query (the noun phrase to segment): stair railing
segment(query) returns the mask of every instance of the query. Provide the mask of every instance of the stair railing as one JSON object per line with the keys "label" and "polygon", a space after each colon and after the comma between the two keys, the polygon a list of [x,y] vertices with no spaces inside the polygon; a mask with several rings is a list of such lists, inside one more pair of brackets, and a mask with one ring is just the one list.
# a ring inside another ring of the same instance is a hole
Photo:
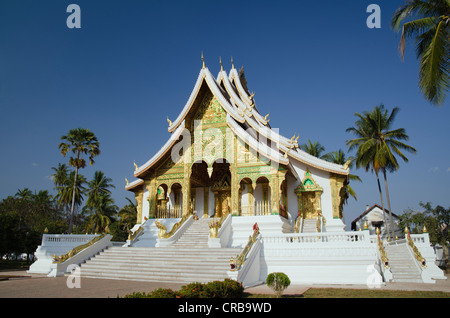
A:
{"label": "stair railing", "polygon": [[241,282],[245,286],[249,286],[254,285],[261,282],[260,279],[261,264],[260,264],[261,236],[257,223],[255,223],[253,227],[253,234],[249,236],[249,239],[246,245],[240,254],[235,257],[230,259],[230,265],[231,269],[227,272],[229,277],[237,281]]}
{"label": "stair railing", "polygon": [[381,262],[380,269],[383,275],[385,281],[390,281],[394,278],[393,277],[390,267],[388,258],[386,252],[384,248],[384,244],[380,236],[380,230],[377,226],[376,230],[377,238],[378,253],[377,253],[379,258]]}
{"label": "stair railing", "polygon": [[239,271],[244,264],[248,254],[260,235],[259,227],[258,226],[256,222],[253,227],[253,234],[249,236],[249,239],[246,245],[241,253],[234,258],[230,258],[230,263],[231,271]]}
{"label": "stair railing", "polygon": [[170,245],[176,242],[190,225],[193,221],[193,213],[186,213],[181,219],[180,221],[174,224],[169,232],[167,232],[167,227],[156,219],[155,224],[159,230],[157,242],[155,247],[161,247]]}
{"label": "stair railing", "polygon": [[416,246],[415,246],[414,242],[411,237],[410,234],[408,227],[405,227],[405,232],[408,244],[410,247],[413,253],[415,258],[422,268],[426,268],[426,262],[425,257],[424,259]]}
{"label": "stair railing", "polygon": [[97,236],[88,242],[84,244],[78,246],[74,248],[65,254],[60,256],[53,255],[53,261],[51,265],[50,272],[48,275],[50,277],[55,277],[65,275],[63,274],[67,272],[70,265],[78,265],[82,263],[89,258],[112,245],[111,240],[112,236],[109,234],[104,233],[104,234]]}
{"label": "stair railing", "polygon": [[294,228],[295,233],[300,233],[302,232],[303,224],[303,218],[300,214],[299,217],[298,215],[295,221]]}
{"label": "stair railing", "polygon": [[214,219],[208,223],[210,231],[208,241],[208,246],[214,248],[227,246],[229,242],[231,231],[231,221],[232,217],[231,212],[223,215],[220,219]]}

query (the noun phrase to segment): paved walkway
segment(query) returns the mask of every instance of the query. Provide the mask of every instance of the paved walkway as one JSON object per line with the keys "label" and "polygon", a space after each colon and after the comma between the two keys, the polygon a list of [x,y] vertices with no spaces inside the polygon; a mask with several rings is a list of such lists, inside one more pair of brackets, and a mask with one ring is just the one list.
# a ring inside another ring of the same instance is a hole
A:
{"label": "paved walkway", "polygon": [[[0,298],[111,298],[122,297],[136,291],[143,291],[147,292],[161,287],[176,290],[180,289],[183,284],[147,282],[86,278],[80,278],[80,288],[67,288],[67,282],[75,284],[77,282],[65,276],[61,277],[50,278],[43,275],[32,275],[25,272],[27,271],[13,271],[11,272],[0,272]],[[406,290],[439,291],[450,292],[450,277],[446,280],[439,280],[434,284],[402,283],[391,283],[381,286],[381,290]],[[291,285],[284,291],[283,295],[301,295],[310,288],[341,288],[368,289],[367,285]],[[273,294],[272,290],[265,285],[261,285],[245,289],[245,291],[254,294]]]}

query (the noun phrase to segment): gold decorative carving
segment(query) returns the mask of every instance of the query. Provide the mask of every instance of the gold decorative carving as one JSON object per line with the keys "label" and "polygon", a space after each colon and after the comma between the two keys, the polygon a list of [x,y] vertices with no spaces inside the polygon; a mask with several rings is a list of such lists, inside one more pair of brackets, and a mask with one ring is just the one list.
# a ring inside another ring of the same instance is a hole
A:
{"label": "gold decorative carving", "polygon": [[106,236],[106,232],[94,238],[88,242],[84,244],[78,246],[74,248],[65,254],[60,256],[53,255],[53,264],[58,263],[62,263],[66,261],[80,252],[85,249],[102,239],[102,238]]}

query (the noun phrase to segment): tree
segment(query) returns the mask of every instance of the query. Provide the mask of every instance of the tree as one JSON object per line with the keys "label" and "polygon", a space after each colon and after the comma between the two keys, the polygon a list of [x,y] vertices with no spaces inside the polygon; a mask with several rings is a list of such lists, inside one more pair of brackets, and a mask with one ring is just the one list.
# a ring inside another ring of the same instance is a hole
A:
{"label": "tree", "polygon": [[87,228],[95,233],[104,232],[108,232],[108,226],[114,221],[113,216],[117,213],[118,207],[114,203],[114,201],[109,194],[101,194],[91,206],[85,206],[84,211],[91,214],[86,218],[87,224]]}
{"label": "tree", "polygon": [[321,145],[320,142],[317,141],[313,143],[312,143],[308,138],[307,143],[303,144],[300,145],[300,148],[307,153],[318,158],[321,158],[322,154],[325,150],[324,146]]}
{"label": "tree", "polygon": [[267,276],[266,281],[267,286],[274,290],[277,296],[277,298],[280,298],[283,292],[290,284],[291,283],[289,277],[285,274],[281,272],[273,272],[275,273],[271,273]]}
{"label": "tree", "polygon": [[394,120],[400,108],[395,107],[389,115],[383,104],[375,107],[371,112],[364,112],[363,115],[355,112],[355,116],[359,118],[355,123],[355,127],[349,127],[346,131],[354,134],[358,138],[346,141],[350,151],[356,148],[356,168],[364,167],[366,171],[370,170],[375,171],[380,195],[383,212],[385,213],[384,204],[378,174],[380,170],[383,172],[385,183],[386,194],[389,208],[390,218],[390,228],[392,232],[391,237],[394,238],[394,230],[392,216],[392,212],[388,188],[386,171],[392,172],[399,169],[399,164],[395,156],[396,154],[406,162],[408,162],[408,158],[403,154],[402,150],[415,153],[416,149],[400,141],[410,139],[404,128],[399,128],[394,130],[390,130]]}
{"label": "tree", "polygon": [[[416,54],[418,59],[420,59],[419,80],[419,86],[426,99],[434,104],[442,104],[444,100],[450,84],[449,79],[450,64],[449,64],[450,34],[450,2],[440,0],[410,0],[396,10],[391,20],[391,26],[398,32],[402,30],[399,48],[403,60],[404,56],[406,38],[415,38],[416,42]],[[413,19],[410,21],[405,21],[408,19]]]}
{"label": "tree", "polygon": [[88,195],[86,203],[87,207],[88,206],[94,207],[96,203],[100,199],[102,195],[107,195],[111,194],[110,188],[116,188],[112,183],[112,179],[105,176],[102,171],[96,171],[93,179],[89,183],[89,188],[87,193]]}
{"label": "tree", "polygon": [[88,155],[89,157],[89,163],[91,166],[94,162],[93,158],[100,154],[99,143],[94,133],[93,133],[87,129],[81,128],[69,130],[68,135],[62,136],[61,139],[67,141],[59,144],[59,149],[61,149],[61,154],[65,157],[68,152],[72,152],[76,157],[70,157],[69,164],[75,168],[75,173],[73,187],[72,200],[70,213],[69,234],[72,232],[75,201],[75,195],[78,173],[78,169],[86,167],[86,160],[81,156]]}

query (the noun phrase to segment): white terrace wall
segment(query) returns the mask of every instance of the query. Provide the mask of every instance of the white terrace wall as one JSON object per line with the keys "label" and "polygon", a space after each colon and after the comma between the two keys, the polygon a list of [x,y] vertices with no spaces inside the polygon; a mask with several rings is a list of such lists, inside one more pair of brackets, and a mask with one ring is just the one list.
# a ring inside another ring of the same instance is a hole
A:
{"label": "white terrace wall", "polygon": [[268,274],[272,272],[283,272],[289,276],[291,283],[308,284],[367,284],[375,275],[381,283],[380,273],[374,271],[374,267],[377,262],[376,244],[371,244],[368,232],[353,232],[301,234],[282,234],[274,236],[261,235],[263,246],[260,258],[261,265],[260,280],[264,281]]}

